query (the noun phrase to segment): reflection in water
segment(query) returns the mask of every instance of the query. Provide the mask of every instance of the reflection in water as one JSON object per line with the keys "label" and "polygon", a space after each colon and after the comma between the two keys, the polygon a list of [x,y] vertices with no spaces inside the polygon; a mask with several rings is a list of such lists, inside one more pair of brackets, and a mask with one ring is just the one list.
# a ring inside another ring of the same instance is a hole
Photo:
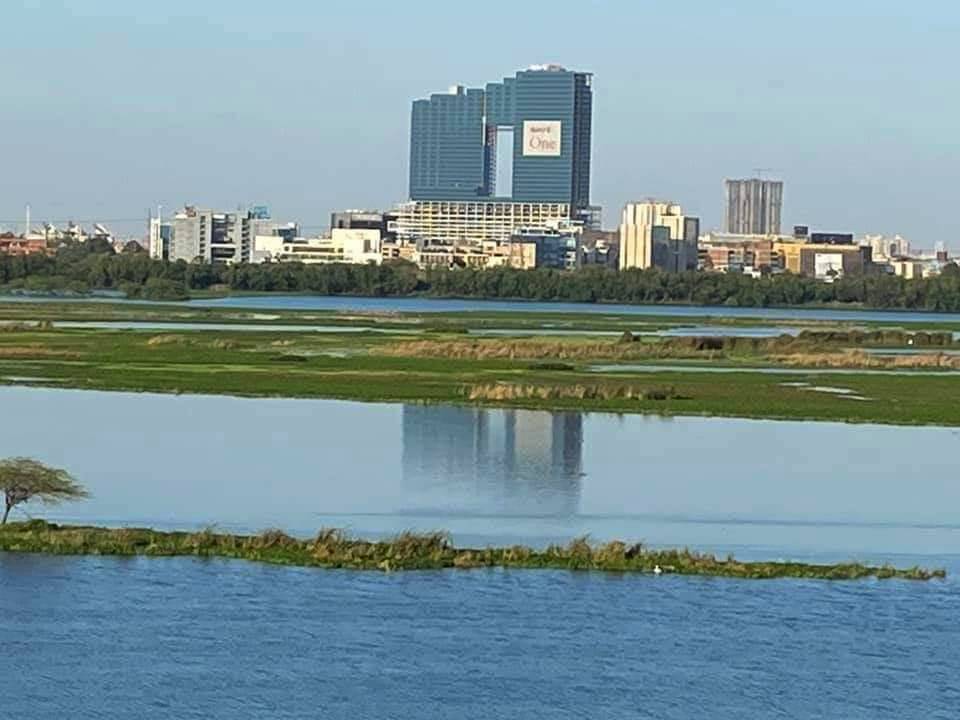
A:
{"label": "reflection in water", "polygon": [[405,405],[403,409],[403,485],[415,498],[443,498],[454,507],[467,508],[468,512],[519,515],[547,515],[570,516],[578,512],[582,469],[583,421],[581,413],[551,413],[520,410],[485,410],[473,408]]}

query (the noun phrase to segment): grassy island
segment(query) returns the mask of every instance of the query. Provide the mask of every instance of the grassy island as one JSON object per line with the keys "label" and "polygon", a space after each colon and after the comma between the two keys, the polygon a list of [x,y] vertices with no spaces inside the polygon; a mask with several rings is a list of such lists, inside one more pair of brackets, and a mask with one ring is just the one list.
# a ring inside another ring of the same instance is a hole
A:
{"label": "grassy island", "polygon": [[387,541],[370,541],[352,538],[339,530],[321,530],[313,539],[297,539],[277,530],[268,530],[256,535],[235,535],[206,530],[199,532],[167,532],[137,528],[116,529],[81,526],[62,526],[38,520],[0,526],[0,551],[68,555],[146,556],[157,557],[188,556],[237,559],[293,566],[387,571],[486,568],[550,569],[712,576],[751,579],[797,578],[831,580],[854,580],[863,578],[925,580],[945,577],[945,570],[915,567],[905,569],[849,563],[826,565],[790,562],[744,562],[691,551],[654,549],[646,546],[615,541],[600,545],[591,544],[586,538],[577,538],[565,546],[553,545],[541,550],[520,546],[474,549],[453,547],[445,533],[404,533]]}
{"label": "grassy island", "polygon": [[[276,311],[106,303],[22,303],[0,303],[0,385],[25,385],[96,390],[337,399],[378,402],[463,404],[565,411],[638,413],[960,426],[960,408],[954,400],[960,386],[960,323],[887,324],[800,320],[778,321],[784,331],[777,337],[723,336],[725,330],[762,331],[764,319],[712,317],[692,321],[709,325],[690,328],[691,318],[605,314],[483,311],[443,313]],[[670,336],[662,333],[693,331],[693,336]]]}

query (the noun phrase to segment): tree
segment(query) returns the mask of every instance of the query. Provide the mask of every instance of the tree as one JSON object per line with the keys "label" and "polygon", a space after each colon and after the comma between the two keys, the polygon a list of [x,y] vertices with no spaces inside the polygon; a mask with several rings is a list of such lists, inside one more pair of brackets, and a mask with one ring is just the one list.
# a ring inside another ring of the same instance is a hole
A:
{"label": "tree", "polygon": [[4,494],[4,510],[0,525],[6,524],[10,511],[17,505],[36,499],[46,504],[57,504],[64,501],[81,499],[89,497],[89,493],[66,470],[50,467],[31,458],[17,457],[0,460],[0,489]]}

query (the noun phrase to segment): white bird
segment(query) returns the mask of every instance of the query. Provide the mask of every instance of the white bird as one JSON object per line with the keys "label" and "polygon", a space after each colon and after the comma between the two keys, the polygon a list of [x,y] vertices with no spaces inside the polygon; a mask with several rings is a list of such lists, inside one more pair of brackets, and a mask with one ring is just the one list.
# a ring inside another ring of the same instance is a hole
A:
{"label": "white bird", "polygon": [[663,572],[660,566],[658,564],[654,566],[653,572],[655,575],[659,575]]}

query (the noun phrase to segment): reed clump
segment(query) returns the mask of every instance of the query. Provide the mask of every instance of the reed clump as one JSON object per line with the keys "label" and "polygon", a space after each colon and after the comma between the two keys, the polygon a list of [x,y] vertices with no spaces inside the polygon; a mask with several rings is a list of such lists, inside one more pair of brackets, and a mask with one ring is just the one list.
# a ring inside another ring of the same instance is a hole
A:
{"label": "reed clump", "polygon": [[630,385],[608,384],[549,384],[492,383],[475,385],[466,388],[464,392],[468,400],[480,402],[488,401],[503,402],[533,400],[547,401],[562,400],[611,400],[662,401],[682,398],[673,387],[638,387]]}
{"label": "reed clump", "polygon": [[802,352],[772,355],[770,359],[783,365],[824,368],[881,369],[918,369],[953,370],[960,369],[960,356],[937,352],[925,354],[877,356],[855,348],[839,352]]}
{"label": "reed clump", "polygon": [[446,532],[419,533],[407,531],[389,540],[373,541],[352,538],[339,529],[324,529],[311,539],[298,539],[274,528],[255,535],[237,535],[218,532],[212,526],[197,532],[165,532],[144,528],[113,529],[83,526],[63,526],[35,520],[0,527],[0,551],[42,553],[62,555],[175,556],[219,557],[297,566],[387,571],[486,568],[547,569],[717,576],[751,579],[797,578],[832,580],[854,580],[868,577],[925,581],[945,577],[945,570],[915,567],[900,569],[888,565],[874,566],[852,563],[827,565],[790,562],[744,562],[683,549],[653,549],[639,543],[629,544],[619,541],[595,544],[587,537],[576,538],[566,545],[552,545],[542,550],[523,546],[475,548],[455,548]]}

